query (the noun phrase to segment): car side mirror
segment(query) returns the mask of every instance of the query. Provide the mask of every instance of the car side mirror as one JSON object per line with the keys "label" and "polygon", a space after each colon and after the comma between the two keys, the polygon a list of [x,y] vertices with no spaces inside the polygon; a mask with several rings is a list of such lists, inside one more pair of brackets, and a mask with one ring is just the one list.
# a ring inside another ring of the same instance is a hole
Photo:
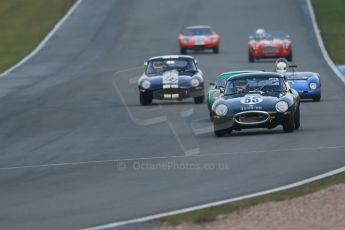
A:
{"label": "car side mirror", "polygon": [[225,90],[224,87],[220,87],[219,89],[220,93],[224,93]]}
{"label": "car side mirror", "polygon": [[196,66],[198,63],[198,61],[195,59],[194,61]]}
{"label": "car side mirror", "polygon": [[289,87],[289,92],[292,93],[293,93],[292,89],[290,88]]}
{"label": "car side mirror", "polygon": [[144,62],[144,66],[147,67],[148,63],[149,62]]}

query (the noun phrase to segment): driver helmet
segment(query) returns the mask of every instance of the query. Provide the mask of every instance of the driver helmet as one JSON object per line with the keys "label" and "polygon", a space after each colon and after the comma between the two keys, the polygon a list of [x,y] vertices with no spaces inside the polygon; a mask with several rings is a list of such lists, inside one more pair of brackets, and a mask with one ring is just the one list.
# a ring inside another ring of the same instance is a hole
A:
{"label": "driver helmet", "polygon": [[265,30],[261,28],[258,28],[255,33],[256,38],[261,39],[265,38],[266,34]]}
{"label": "driver helmet", "polygon": [[236,87],[241,89],[244,90],[246,89],[248,85],[248,81],[245,79],[240,79],[242,80],[238,80],[236,83]]}
{"label": "driver helmet", "polygon": [[285,62],[281,61],[282,62],[278,62],[276,65],[276,72],[281,73],[286,73],[287,71],[287,64]]}
{"label": "driver helmet", "polygon": [[256,30],[256,34],[259,35],[263,35],[265,32],[265,30],[261,28],[259,28]]}
{"label": "driver helmet", "polygon": [[153,64],[153,68],[157,71],[162,71],[164,67],[163,62],[161,61],[155,61]]}

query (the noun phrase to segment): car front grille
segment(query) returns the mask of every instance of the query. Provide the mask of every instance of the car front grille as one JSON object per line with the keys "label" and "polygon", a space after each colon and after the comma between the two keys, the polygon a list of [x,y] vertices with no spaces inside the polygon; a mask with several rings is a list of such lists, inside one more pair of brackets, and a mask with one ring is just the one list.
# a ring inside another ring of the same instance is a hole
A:
{"label": "car front grille", "polygon": [[261,124],[265,123],[270,119],[270,115],[266,112],[262,111],[245,111],[247,112],[242,112],[235,115],[235,122],[239,124],[246,125],[250,125]]}
{"label": "car front grille", "polygon": [[268,54],[272,54],[279,53],[279,49],[276,47],[264,47],[263,49],[263,53]]}

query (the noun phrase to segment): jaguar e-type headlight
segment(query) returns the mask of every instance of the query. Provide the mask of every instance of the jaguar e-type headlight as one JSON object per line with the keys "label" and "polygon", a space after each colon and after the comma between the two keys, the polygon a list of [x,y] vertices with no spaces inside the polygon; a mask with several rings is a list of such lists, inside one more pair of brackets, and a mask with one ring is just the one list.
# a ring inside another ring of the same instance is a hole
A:
{"label": "jaguar e-type headlight", "polygon": [[310,89],[316,90],[315,89],[317,88],[317,84],[315,83],[310,83],[309,85]]}
{"label": "jaguar e-type headlight", "polygon": [[213,95],[212,95],[214,99],[218,99],[220,96],[220,92],[218,91],[213,92]]}
{"label": "jaguar e-type headlight", "polygon": [[199,84],[200,83],[198,79],[192,79],[191,82],[190,81],[192,87],[197,87]]}
{"label": "jaguar e-type headlight", "polygon": [[283,101],[279,101],[276,105],[276,107],[275,105],[277,111],[280,112],[285,112],[287,111],[289,106],[288,106],[287,102]]}
{"label": "jaguar e-type headlight", "polygon": [[146,80],[141,83],[143,84],[141,84],[144,89],[149,89],[151,85],[150,81]]}
{"label": "jaguar e-type headlight", "polygon": [[218,104],[215,109],[215,111],[216,115],[220,116],[224,116],[226,115],[228,111],[228,107],[224,104]]}

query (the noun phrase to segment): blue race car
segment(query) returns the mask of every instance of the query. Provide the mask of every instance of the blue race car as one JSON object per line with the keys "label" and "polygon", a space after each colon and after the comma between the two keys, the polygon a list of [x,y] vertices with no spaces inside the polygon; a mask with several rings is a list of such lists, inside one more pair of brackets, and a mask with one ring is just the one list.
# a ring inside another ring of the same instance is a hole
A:
{"label": "blue race car", "polygon": [[140,105],[147,105],[151,104],[153,99],[168,100],[181,100],[187,98],[193,98],[195,104],[202,104],[204,101],[204,84],[203,73],[197,66],[197,62],[193,57],[185,55],[173,55],[169,56],[159,56],[150,58],[145,64],[146,68],[145,71],[138,81],[138,84],[140,100]]}
{"label": "blue race car", "polygon": [[[295,71],[298,65],[293,65],[289,63],[286,59],[281,58],[276,61],[276,71],[286,76],[289,83],[290,87],[297,91],[301,99],[312,99],[315,101],[321,101],[321,82],[319,74],[314,72],[301,72]],[[287,72],[288,67],[292,69],[292,72]]]}

